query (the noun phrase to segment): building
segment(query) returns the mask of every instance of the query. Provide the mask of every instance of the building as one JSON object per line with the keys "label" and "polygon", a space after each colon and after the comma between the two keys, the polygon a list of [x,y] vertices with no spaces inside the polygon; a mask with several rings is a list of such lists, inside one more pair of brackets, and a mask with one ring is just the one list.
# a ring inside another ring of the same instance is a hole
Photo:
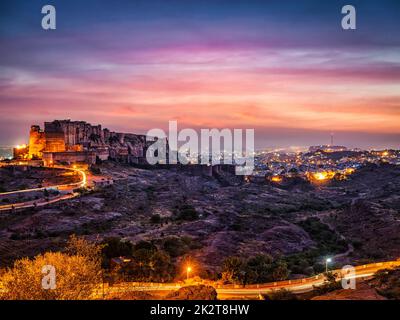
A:
{"label": "building", "polygon": [[95,152],[89,151],[67,151],[63,152],[43,152],[43,156],[42,158],[45,166],[49,166],[58,164],[63,165],[69,165],[77,163],[85,163],[91,165],[96,164],[96,156]]}
{"label": "building", "polygon": [[28,158],[28,146],[24,144],[25,145],[19,145],[13,148],[13,158],[17,160],[24,160]]}
{"label": "building", "polygon": [[120,257],[115,257],[111,259],[110,264],[111,269],[115,271],[128,265],[132,262],[132,259],[127,257],[122,257],[122,256]]}
{"label": "building", "polygon": [[104,133],[100,125],[94,126],[86,122],[82,121],[60,120],[56,120],[52,122],[45,122],[45,132],[53,132],[62,133],[62,137],[67,150],[77,145],[81,145],[86,148],[93,144],[100,145],[105,143],[104,137]]}
{"label": "building", "polygon": [[319,151],[328,152],[336,152],[347,151],[347,148],[344,146],[325,145],[324,145],[319,145],[321,146],[313,146],[309,147],[309,152],[315,152]]}
{"label": "building", "polygon": [[23,158],[32,160],[41,159],[47,164],[84,162],[88,164],[94,164],[97,160],[102,161],[110,159],[127,163],[134,163],[138,164],[147,163],[145,156],[148,147],[154,140],[148,140],[146,135],[142,135],[112,132],[107,129],[102,129],[101,125],[92,125],[84,121],[59,120],[55,120],[51,122],[45,122],[43,131],[38,125],[32,125],[29,137],[29,147],[25,150],[16,150],[15,154],[21,159]]}
{"label": "building", "polygon": [[40,126],[36,125],[32,125],[30,130],[29,141],[29,159],[38,159],[42,158],[42,153],[46,147],[45,133],[40,128]]}

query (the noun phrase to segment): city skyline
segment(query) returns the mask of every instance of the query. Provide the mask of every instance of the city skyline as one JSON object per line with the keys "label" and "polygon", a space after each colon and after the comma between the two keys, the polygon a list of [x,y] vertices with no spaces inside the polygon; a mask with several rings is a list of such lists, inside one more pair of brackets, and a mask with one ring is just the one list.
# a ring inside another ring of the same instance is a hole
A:
{"label": "city skyline", "polygon": [[333,1],[328,4],[315,1],[305,1],[300,5],[291,0],[283,7],[276,1],[250,1],[246,2],[208,1],[135,2],[120,1],[113,3],[87,1],[84,6],[52,1],[57,10],[57,30],[45,32],[40,26],[40,5],[15,0],[12,4],[1,4],[0,41],[0,145],[26,144],[26,131],[31,124],[58,119],[84,120],[116,131],[142,133],[153,128],[166,128],[169,120],[177,120],[181,128],[255,128],[256,148],[318,145],[330,143],[330,132],[334,131],[336,144],[365,148],[399,148],[400,134],[399,90],[400,86],[399,22],[396,16],[400,5],[394,1],[352,1],[357,10],[357,31],[343,31],[340,26],[342,1]]}

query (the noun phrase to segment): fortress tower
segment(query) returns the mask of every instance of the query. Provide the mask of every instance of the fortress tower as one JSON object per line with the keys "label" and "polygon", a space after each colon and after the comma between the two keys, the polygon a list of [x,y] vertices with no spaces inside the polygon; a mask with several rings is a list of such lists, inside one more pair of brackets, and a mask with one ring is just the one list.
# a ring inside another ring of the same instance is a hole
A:
{"label": "fortress tower", "polygon": [[46,147],[46,143],[45,134],[40,128],[40,126],[36,125],[32,125],[30,130],[29,143],[29,159],[38,159],[42,158],[42,153]]}
{"label": "fortress tower", "polygon": [[48,152],[62,152],[66,151],[65,135],[60,123],[56,121],[55,121],[51,123],[45,123],[45,136],[46,146],[45,151]]}

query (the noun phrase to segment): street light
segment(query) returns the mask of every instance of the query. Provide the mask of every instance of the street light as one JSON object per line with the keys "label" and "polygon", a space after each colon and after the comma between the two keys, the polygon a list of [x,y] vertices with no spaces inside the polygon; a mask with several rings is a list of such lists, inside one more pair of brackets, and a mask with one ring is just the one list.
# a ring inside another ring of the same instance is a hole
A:
{"label": "street light", "polygon": [[332,259],[331,258],[327,258],[325,262],[326,262],[326,273],[328,273],[328,263],[331,263],[332,261]]}
{"label": "street light", "polygon": [[192,270],[192,269],[189,265],[186,270],[187,274],[187,281],[189,278],[189,274]]}

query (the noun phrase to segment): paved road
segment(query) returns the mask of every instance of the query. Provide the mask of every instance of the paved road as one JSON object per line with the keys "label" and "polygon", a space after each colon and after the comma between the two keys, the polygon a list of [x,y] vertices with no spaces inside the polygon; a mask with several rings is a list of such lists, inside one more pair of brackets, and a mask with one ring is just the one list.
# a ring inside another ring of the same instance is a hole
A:
{"label": "paved road", "polygon": [[[296,293],[302,293],[312,291],[314,286],[318,286],[324,283],[325,279],[324,275],[321,274],[313,277],[294,280],[290,280],[254,285],[244,286],[221,285],[219,286],[214,284],[218,295],[218,299],[259,299],[261,295],[275,290],[286,289]],[[170,292],[175,291],[186,285],[182,283],[148,283],[127,282],[113,285],[106,284],[100,285],[93,293],[93,299],[100,299],[105,295],[138,291],[158,293],[164,296]],[[395,267],[400,267],[400,259],[395,261],[382,262],[359,266],[355,267],[355,273],[347,277],[347,279],[371,278],[377,271],[384,269],[389,269]],[[338,280],[340,279],[341,270],[332,270],[339,275]],[[5,290],[0,284],[0,292]]]}
{"label": "paved road", "polygon": [[[218,299],[257,299],[262,294],[281,289],[286,289],[296,293],[302,293],[312,291],[314,286],[318,286],[323,284],[325,280],[325,276],[321,274],[310,278],[307,278],[254,285],[249,285],[245,287],[237,285],[214,285],[218,294]],[[104,290],[106,294],[130,292],[135,291],[141,291],[156,292],[166,294],[169,292],[177,290],[185,285],[177,283],[166,283],[162,284],[152,283],[141,283],[127,282],[116,285],[110,286],[106,284]],[[395,267],[400,267],[400,260],[392,261],[369,264],[355,267],[355,275],[348,275],[347,279],[354,279],[367,278],[372,276],[379,270]],[[96,296],[101,297],[103,289],[99,289]],[[341,270],[333,270],[333,272],[343,276]]]}
{"label": "paved road", "polygon": [[80,181],[75,183],[58,185],[20,190],[2,193],[0,195],[11,195],[24,193],[28,193],[47,190],[55,189],[60,191],[60,195],[49,199],[47,202],[46,199],[41,199],[12,204],[0,205],[0,211],[9,211],[14,209],[18,209],[43,206],[65,200],[77,197],[80,193],[73,192],[74,189],[87,186],[88,180],[86,173],[83,170],[70,168],[60,167],[57,166],[52,168],[71,170],[79,173],[81,177]]}
{"label": "paved road", "polygon": [[[233,289],[217,288],[218,296],[221,299],[230,299],[247,297],[248,298],[255,298],[260,296],[260,294],[264,294],[275,290],[286,289],[291,291],[295,293],[301,293],[308,292],[313,290],[314,286],[319,286],[323,284],[325,280],[325,276],[320,275],[313,278],[308,278],[292,281],[291,285],[285,281],[282,283],[278,282],[273,284],[259,285],[259,288],[239,288]],[[367,267],[362,270],[357,270],[354,276],[347,277],[347,279],[358,279],[367,278],[372,276],[379,270],[383,269],[388,268],[388,265],[380,266],[381,267],[373,266]],[[335,271],[340,272],[339,269]],[[400,262],[398,264],[400,267]]]}
{"label": "paved road", "polygon": [[[286,289],[296,293],[311,291],[313,287],[323,284],[325,280],[324,276],[321,274],[314,277],[294,280],[290,280],[264,284],[243,286],[226,286],[221,285],[216,287],[219,299],[257,298],[262,294],[281,289]],[[29,201],[12,205],[4,205],[0,206],[0,211],[10,210],[13,206],[15,209],[32,207],[37,206],[42,206],[75,197],[79,194],[73,193],[73,189],[86,186],[88,182],[86,174],[83,170],[77,169],[69,169],[80,173],[82,178],[80,182],[69,184],[52,186],[2,193],[0,195],[5,195],[38,191],[42,191],[45,189],[55,189],[62,190],[63,194],[48,201],[44,200]],[[106,286],[106,292],[109,293],[136,291],[152,291],[167,292],[177,290],[183,285],[176,283],[165,284],[147,283],[124,283],[120,285]],[[400,266],[400,260],[386,262],[376,263],[356,267],[356,271],[355,275],[348,278],[364,278],[373,276],[379,270],[393,267]],[[335,273],[341,274],[341,270],[334,270]],[[63,167],[56,167],[58,168],[67,169]]]}

